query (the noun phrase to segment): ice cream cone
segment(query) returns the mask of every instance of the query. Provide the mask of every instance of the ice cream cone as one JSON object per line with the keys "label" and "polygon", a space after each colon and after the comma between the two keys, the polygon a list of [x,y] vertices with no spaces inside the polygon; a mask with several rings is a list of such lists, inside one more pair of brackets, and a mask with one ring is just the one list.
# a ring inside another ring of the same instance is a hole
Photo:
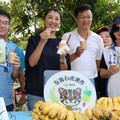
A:
{"label": "ice cream cone", "polygon": [[86,50],[87,48],[87,41],[85,39],[84,41],[80,41],[81,46],[85,48]]}

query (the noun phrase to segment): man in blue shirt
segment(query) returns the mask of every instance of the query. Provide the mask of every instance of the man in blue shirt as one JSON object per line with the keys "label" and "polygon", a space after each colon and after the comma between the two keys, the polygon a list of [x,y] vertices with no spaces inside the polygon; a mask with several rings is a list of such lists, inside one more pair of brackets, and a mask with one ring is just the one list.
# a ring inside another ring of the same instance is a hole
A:
{"label": "man in blue shirt", "polygon": [[[14,76],[12,77],[11,78],[11,74],[15,73],[15,75],[19,72],[19,66],[20,68],[20,75],[21,73],[20,80],[21,88],[22,88],[24,95],[25,93],[24,86],[25,82],[24,81],[24,71],[23,71],[25,67],[24,60],[24,54],[21,53],[23,52],[21,48],[19,46],[16,52],[17,53],[17,57],[15,62],[14,64],[10,64],[8,61],[8,55],[9,53],[14,51],[16,47],[17,46],[13,43],[12,43],[10,39],[8,39],[7,34],[8,36],[8,31],[10,27],[10,18],[9,14],[4,11],[5,10],[0,9],[0,40],[1,44],[3,42],[4,47],[0,47],[4,49],[2,50],[5,51],[5,60],[0,56],[1,58],[0,59],[3,59],[3,63],[0,64],[0,72],[1,70],[0,77],[0,97],[4,97],[5,103],[8,111],[12,111],[14,106],[13,107],[12,99],[11,95],[12,96],[11,92],[12,94],[12,78],[18,78],[18,75],[14,77]],[[26,100],[25,97],[26,99],[25,95],[24,96],[23,94],[21,99],[24,99],[24,101]],[[20,61],[22,64],[23,65],[20,65]],[[23,56],[21,59],[21,55]],[[20,60],[19,59],[20,57]]]}

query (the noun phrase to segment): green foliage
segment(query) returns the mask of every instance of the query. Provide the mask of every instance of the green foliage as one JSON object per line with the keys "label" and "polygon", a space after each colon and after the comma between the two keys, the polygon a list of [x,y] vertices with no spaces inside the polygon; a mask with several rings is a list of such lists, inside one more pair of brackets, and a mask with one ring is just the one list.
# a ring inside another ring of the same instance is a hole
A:
{"label": "green foliage", "polygon": [[[23,35],[16,39],[16,37],[12,37],[13,41],[17,43],[20,42],[20,43],[24,50],[26,50],[25,49],[27,42],[26,42],[28,39],[30,35],[39,34],[44,28],[43,20],[43,16],[46,10],[49,8],[55,7],[56,8],[61,11],[61,20],[60,31],[56,33],[57,37],[60,37],[65,33],[69,31],[71,31],[77,28],[74,17],[74,10],[78,5],[82,4],[86,4],[86,3],[91,5],[93,13],[93,20],[91,28],[91,30],[95,31],[100,27],[104,25],[108,25],[110,26],[112,24],[113,18],[120,14],[119,10],[120,6],[120,0],[10,0],[10,2],[8,3],[3,2],[0,0],[0,8],[1,8],[5,9],[9,14],[10,12],[11,20],[11,28],[9,33],[11,36],[11,34],[15,36],[16,34],[20,33]],[[25,45],[24,43],[25,41]]]}
{"label": "green foliage", "polygon": [[115,18],[118,14],[119,16],[119,7],[120,9],[119,4],[120,1],[116,2],[114,1],[116,0],[108,0],[104,1],[102,0],[98,0],[94,6],[93,17],[93,22],[91,28],[91,29],[95,31],[96,30],[100,27],[104,25],[108,25],[109,27],[112,23],[114,17]]}
{"label": "green foliage", "polygon": [[28,42],[29,41],[20,41],[20,45],[25,52]]}
{"label": "green foliage", "polygon": [[19,37],[18,38],[14,36],[10,36],[12,37],[9,37],[12,41],[13,42],[16,44],[20,43],[19,44],[19,46],[25,51],[28,43],[28,39],[29,35],[27,38]]}

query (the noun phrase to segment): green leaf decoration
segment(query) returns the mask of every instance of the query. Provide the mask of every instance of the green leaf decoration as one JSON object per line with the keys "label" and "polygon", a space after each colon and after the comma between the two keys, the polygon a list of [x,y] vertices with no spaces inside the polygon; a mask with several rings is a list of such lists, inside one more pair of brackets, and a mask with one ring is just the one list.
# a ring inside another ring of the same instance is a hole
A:
{"label": "green leaf decoration", "polygon": [[58,99],[55,94],[55,85],[52,89],[51,91],[50,89],[50,96],[49,96],[52,102],[59,103]]}

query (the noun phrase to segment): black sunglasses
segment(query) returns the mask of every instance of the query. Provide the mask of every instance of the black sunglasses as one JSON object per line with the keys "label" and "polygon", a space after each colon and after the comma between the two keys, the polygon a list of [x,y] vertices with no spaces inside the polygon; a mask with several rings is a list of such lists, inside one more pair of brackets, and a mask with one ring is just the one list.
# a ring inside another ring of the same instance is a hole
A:
{"label": "black sunglasses", "polygon": [[120,27],[119,26],[115,26],[113,29],[114,32],[116,32],[120,31]]}

